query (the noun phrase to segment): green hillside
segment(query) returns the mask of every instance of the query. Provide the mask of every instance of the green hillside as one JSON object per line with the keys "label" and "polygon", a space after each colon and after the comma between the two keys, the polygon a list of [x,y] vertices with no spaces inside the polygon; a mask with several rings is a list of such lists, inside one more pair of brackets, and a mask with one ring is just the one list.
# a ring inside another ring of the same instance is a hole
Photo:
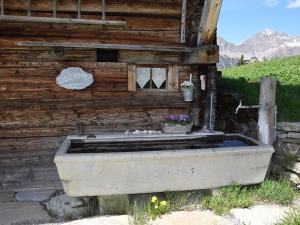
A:
{"label": "green hillside", "polygon": [[243,97],[243,104],[258,104],[259,94],[259,86],[260,78],[264,76],[271,76],[276,77],[278,81],[277,92],[278,118],[281,121],[300,121],[300,56],[294,56],[276,60],[260,62],[232,68],[228,69],[223,69],[222,85],[227,89],[240,93]]}

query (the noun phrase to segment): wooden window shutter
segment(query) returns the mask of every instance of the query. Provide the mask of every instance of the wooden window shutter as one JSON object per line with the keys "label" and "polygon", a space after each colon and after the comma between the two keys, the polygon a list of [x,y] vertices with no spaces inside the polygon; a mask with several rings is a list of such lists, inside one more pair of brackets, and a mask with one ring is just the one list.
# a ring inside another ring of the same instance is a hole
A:
{"label": "wooden window shutter", "polygon": [[128,66],[128,91],[136,91],[136,66],[131,64],[129,65]]}
{"label": "wooden window shutter", "polygon": [[177,92],[179,89],[179,69],[178,65],[173,65],[169,67],[168,78],[167,90],[170,91]]}

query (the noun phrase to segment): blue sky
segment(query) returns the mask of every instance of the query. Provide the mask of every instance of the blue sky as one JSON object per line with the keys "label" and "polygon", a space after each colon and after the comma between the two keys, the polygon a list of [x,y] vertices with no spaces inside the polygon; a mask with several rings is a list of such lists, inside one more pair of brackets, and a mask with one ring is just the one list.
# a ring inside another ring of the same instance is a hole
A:
{"label": "blue sky", "polygon": [[237,44],[239,44],[256,33],[262,31],[266,28],[269,28],[278,31],[286,32],[292,35],[296,35],[300,36],[300,0],[223,0],[223,3],[218,25],[218,34],[227,40]]}

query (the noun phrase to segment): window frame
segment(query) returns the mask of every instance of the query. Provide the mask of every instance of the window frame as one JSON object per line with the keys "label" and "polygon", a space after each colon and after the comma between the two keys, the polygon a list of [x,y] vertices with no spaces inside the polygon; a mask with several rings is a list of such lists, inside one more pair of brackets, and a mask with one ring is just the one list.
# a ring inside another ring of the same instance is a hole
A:
{"label": "window frame", "polygon": [[[177,65],[173,65],[147,64],[128,64],[128,91],[148,92],[152,93],[159,92],[178,92],[179,90],[179,66]],[[150,71],[150,85],[152,85],[152,68],[166,68],[166,88],[162,89],[145,88],[147,89],[137,87],[137,68],[140,67],[151,68]]]}

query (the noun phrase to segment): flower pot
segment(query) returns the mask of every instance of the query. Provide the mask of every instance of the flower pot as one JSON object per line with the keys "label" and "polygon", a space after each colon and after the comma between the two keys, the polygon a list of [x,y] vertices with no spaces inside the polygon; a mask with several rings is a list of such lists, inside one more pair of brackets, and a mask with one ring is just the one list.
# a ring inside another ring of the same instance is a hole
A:
{"label": "flower pot", "polygon": [[185,134],[191,132],[193,124],[193,123],[188,124],[186,125],[170,124],[162,123],[161,126],[161,128],[164,133],[175,134]]}
{"label": "flower pot", "polygon": [[182,89],[183,97],[184,97],[184,101],[190,102],[194,100],[193,99],[194,89],[193,88],[191,89]]}

